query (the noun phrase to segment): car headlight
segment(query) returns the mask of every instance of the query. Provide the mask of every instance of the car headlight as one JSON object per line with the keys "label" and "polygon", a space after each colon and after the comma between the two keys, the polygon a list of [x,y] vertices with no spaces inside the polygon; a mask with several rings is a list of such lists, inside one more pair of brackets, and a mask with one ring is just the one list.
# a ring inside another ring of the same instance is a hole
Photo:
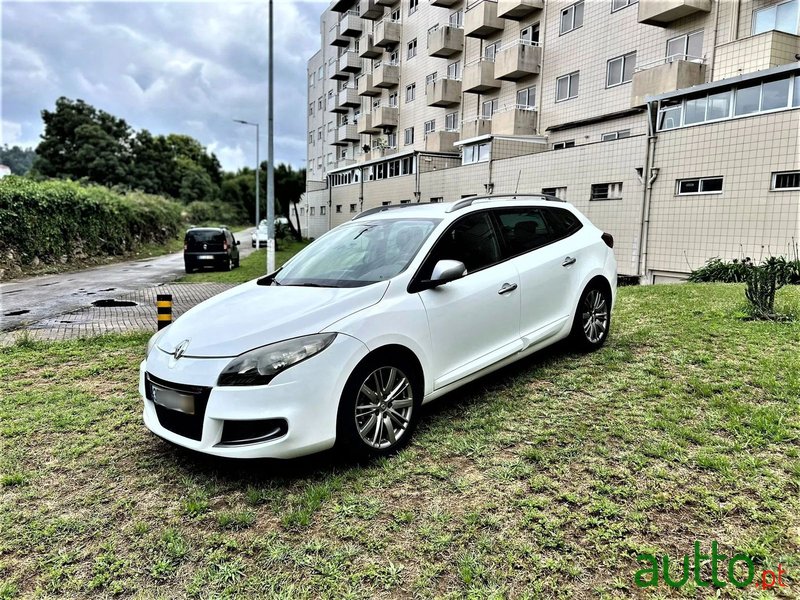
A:
{"label": "car headlight", "polygon": [[149,356],[151,351],[156,345],[161,336],[162,336],[169,326],[168,326],[158,331],[152,336],[150,338],[147,343],[146,352],[146,357]]}
{"label": "car headlight", "polygon": [[290,367],[320,352],[329,346],[336,337],[336,333],[316,334],[290,339],[265,346],[243,353],[231,361],[222,372],[218,379],[217,384],[221,386],[239,386],[262,385],[269,383],[276,375]]}

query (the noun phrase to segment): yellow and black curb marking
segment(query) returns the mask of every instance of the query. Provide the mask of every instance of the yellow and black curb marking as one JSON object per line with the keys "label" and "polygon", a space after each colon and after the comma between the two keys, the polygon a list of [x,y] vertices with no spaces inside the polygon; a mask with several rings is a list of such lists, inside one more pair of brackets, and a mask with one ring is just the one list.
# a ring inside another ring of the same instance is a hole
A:
{"label": "yellow and black curb marking", "polygon": [[157,318],[158,330],[162,329],[172,323],[172,309],[173,303],[171,294],[157,294],[156,302],[157,310]]}

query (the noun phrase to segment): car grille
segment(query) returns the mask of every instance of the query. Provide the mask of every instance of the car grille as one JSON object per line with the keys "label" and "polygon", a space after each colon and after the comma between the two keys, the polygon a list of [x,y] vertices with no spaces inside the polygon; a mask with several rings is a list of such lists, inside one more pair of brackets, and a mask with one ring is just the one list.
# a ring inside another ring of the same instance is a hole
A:
{"label": "car grille", "polygon": [[154,403],[156,412],[160,425],[164,428],[174,433],[197,441],[201,441],[204,417],[211,390],[211,387],[192,386],[170,382],[154,376],[148,372],[145,377],[145,392],[148,400],[153,401],[154,397],[152,387],[153,383],[160,387],[170,389],[182,394],[191,395],[194,399],[194,414],[188,414],[167,408],[158,404]]}

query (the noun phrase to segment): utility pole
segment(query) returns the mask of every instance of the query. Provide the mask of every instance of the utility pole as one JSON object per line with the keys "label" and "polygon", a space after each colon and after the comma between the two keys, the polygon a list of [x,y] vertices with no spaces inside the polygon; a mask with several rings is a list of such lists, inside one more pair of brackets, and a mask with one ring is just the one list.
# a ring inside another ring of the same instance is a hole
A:
{"label": "utility pole", "polygon": [[260,125],[257,123],[249,122],[244,120],[234,119],[234,122],[257,127],[256,128],[256,167],[255,172],[256,184],[256,199],[255,214],[256,236],[257,244],[260,248],[260,243],[258,240],[258,232],[257,232],[260,221],[260,183],[259,179],[260,163],[260,157],[259,153],[260,145]]}
{"label": "utility pole", "polygon": [[275,271],[275,209],[274,204],[275,200],[274,177],[274,154],[273,143],[274,131],[273,108],[273,89],[274,85],[273,66],[273,0],[269,0],[269,19],[268,42],[269,49],[268,66],[268,153],[267,176],[267,211],[268,231],[267,254],[267,274]]}

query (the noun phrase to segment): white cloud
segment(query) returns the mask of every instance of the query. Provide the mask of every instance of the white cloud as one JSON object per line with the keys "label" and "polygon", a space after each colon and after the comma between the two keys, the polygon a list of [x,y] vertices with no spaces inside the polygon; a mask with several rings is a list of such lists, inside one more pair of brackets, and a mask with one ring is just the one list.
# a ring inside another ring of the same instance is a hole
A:
{"label": "white cloud", "polygon": [[14,145],[20,142],[22,134],[22,128],[21,124],[3,120],[0,123],[0,145],[5,144]]}

